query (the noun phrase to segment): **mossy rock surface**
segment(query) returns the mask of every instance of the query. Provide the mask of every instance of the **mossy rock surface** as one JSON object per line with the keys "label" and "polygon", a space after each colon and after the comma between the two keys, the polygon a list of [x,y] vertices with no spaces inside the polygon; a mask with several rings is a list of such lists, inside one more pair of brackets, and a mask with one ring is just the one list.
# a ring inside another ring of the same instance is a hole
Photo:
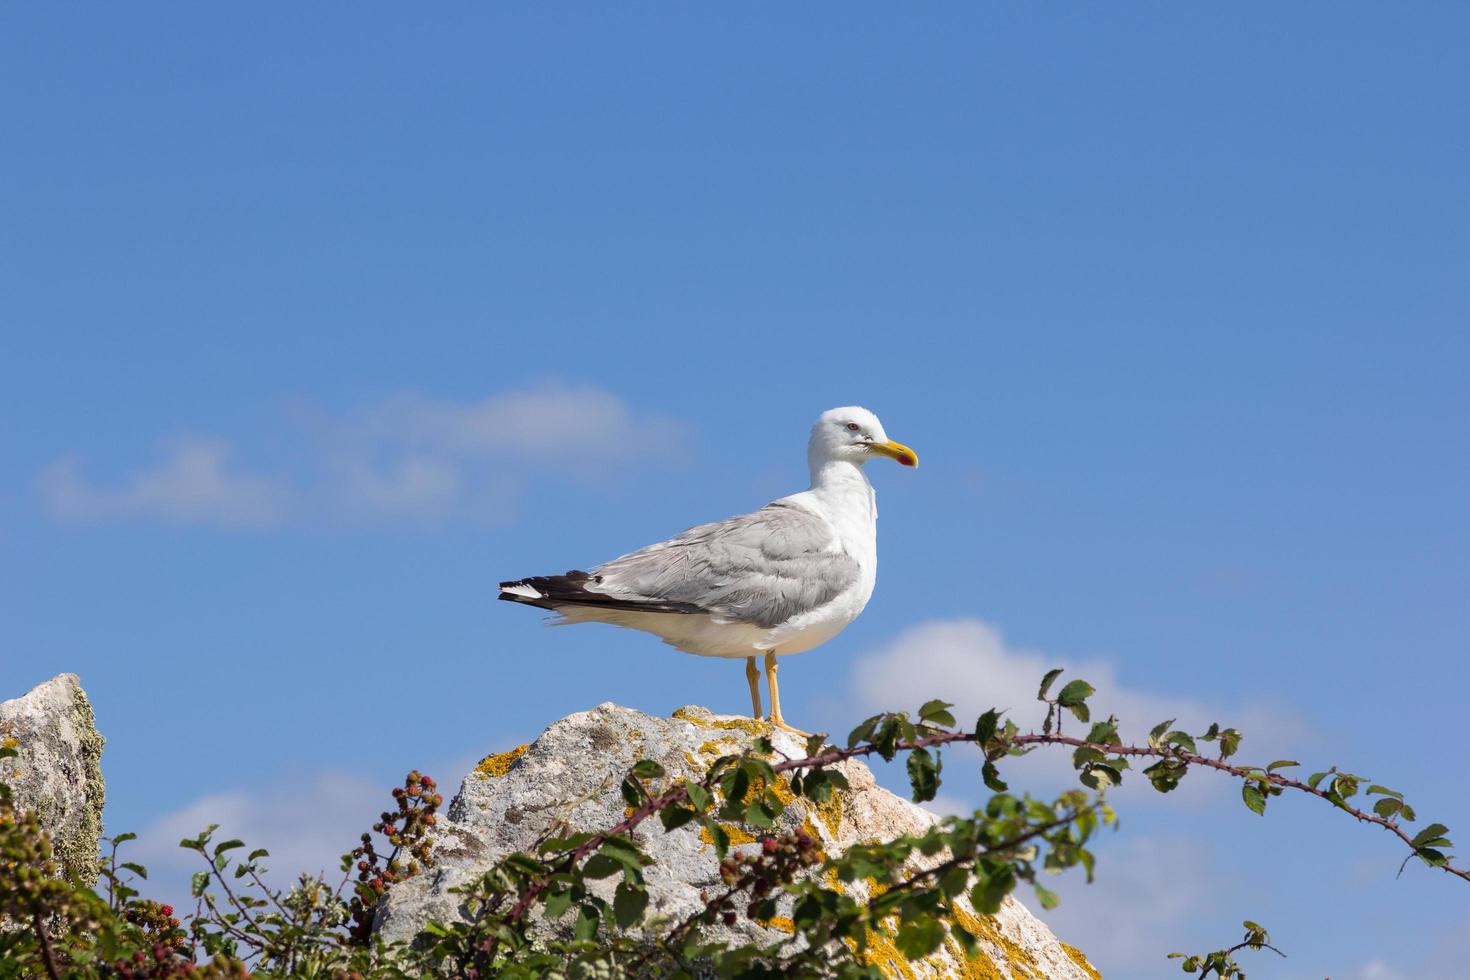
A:
{"label": "mossy rock surface", "polygon": [[[573,831],[597,831],[617,824],[628,810],[618,788],[628,769],[642,757],[660,762],[670,780],[702,776],[713,759],[741,750],[757,734],[769,736],[778,751],[795,758],[806,754],[803,742],[747,717],[718,716],[701,707],[682,707],[670,717],[654,717],[610,702],[556,721],[534,743],[487,756],[466,776],[435,836],[436,868],[393,888],[376,927],[386,939],[410,939],[429,921],[453,922],[461,914],[452,888],[472,880],[509,852],[529,849],[552,824],[565,823]],[[887,976],[911,978],[970,978],[1087,980],[1097,976],[1081,955],[1065,946],[1020,903],[1009,899],[997,916],[979,917],[965,907],[963,925],[982,939],[982,953],[971,958],[953,941],[924,961],[909,964],[898,955],[889,935],[871,935],[866,956]],[[785,793],[780,830],[806,829],[826,854],[838,854],[855,843],[922,831],[935,821],[933,814],[878,786],[866,764],[854,761],[841,765],[851,787],[821,807]],[[646,870],[650,894],[649,918],[681,921],[701,907],[700,891],[719,891],[718,862],[708,831],[693,823],[666,834],[657,820],[649,820],[636,833],[656,864]],[[789,908],[761,926],[740,917],[732,932],[769,943],[792,931]],[[732,824],[725,828],[737,849],[757,847],[751,829]],[[855,898],[867,898],[869,884],[844,885]],[[593,885],[607,888],[610,899],[614,878]]]}
{"label": "mossy rock surface", "polygon": [[10,786],[20,807],[36,811],[50,835],[58,858],[65,871],[91,886],[97,879],[97,853],[106,791],[100,764],[104,740],[96,727],[92,708],[76,674],[61,674],[18,698],[0,703],[0,744],[16,748],[20,756],[0,760],[0,779]]}

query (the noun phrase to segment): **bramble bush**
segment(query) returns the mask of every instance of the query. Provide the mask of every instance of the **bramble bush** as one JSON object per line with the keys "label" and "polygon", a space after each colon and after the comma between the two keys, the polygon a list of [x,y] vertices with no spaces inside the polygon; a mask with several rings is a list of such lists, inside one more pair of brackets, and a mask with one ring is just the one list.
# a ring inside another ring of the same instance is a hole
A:
{"label": "bramble bush", "polygon": [[[1163,721],[1142,744],[1124,744],[1116,717],[1092,721],[1089,683],[1073,679],[1051,694],[1062,671],[1053,669],[1042,680],[1037,698],[1046,708],[1040,731],[1025,731],[995,708],[962,729],[945,701],[929,701],[916,713],[881,713],[857,725],[841,748],[812,735],[801,758],[781,757],[764,736],[711,764],[701,779],[671,778],[651,759],[636,762],[622,783],[626,819],[594,833],[553,826],[530,853],[512,853],[459,891],[464,920],[431,924],[410,943],[385,943],[371,932],[374,916],[391,888],[433,866],[433,832],[443,800],[432,778],[412,771],[392,793],[393,803],[341,860],[339,881],[304,874],[288,889],[273,888],[264,876],[267,852],[234,839],[214,841],[216,826],[180,843],[202,859],[191,885],[196,907],[186,915],[140,896],[147,869],[118,857],[132,833],[104,839],[97,890],[63,878],[36,813],[21,809],[0,781],[0,979],[40,976],[53,978],[284,977],[372,980],[425,975],[465,978],[595,977],[879,977],[864,955],[873,936],[886,933],[910,960],[928,956],[950,939],[971,953],[981,942],[954,912],[960,900],[989,915],[1023,883],[1047,909],[1058,902],[1041,878],[1079,867],[1090,883],[1096,869],[1090,841],[1116,818],[1105,794],[1135,770],[1160,793],[1172,792],[1193,769],[1213,770],[1240,781],[1243,805],[1263,815],[1271,799],[1289,792],[1312,796],[1397,838],[1413,860],[1465,880],[1470,873],[1454,864],[1445,825],[1419,823],[1404,794],[1335,767],[1297,779],[1293,759],[1258,765],[1235,761],[1244,735],[1218,723],[1192,736]],[[974,750],[990,799],[970,817],[949,816],[925,831],[824,856],[804,831],[776,832],[785,794],[824,804],[848,785],[837,763],[870,755],[891,761],[903,755],[914,801],[931,801],[940,787],[945,752]],[[706,895],[699,913],[679,922],[649,921],[646,870],[652,863],[633,833],[655,817],[666,832],[694,823],[704,828],[718,855],[721,887]],[[1047,800],[1012,792],[1000,774],[1010,760],[1045,747],[1068,749],[1081,786]],[[1265,928],[1247,920],[1241,942],[1206,953],[1172,953],[1185,973],[1230,980],[1246,977],[1236,953],[1275,949]],[[772,943],[736,941],[712,925],[774,919],[780,902],[790,909],[791,933]],[[724,828],[733,822],[751,831],[756,842],[736,850]],[[872,898],[854,899],[841,884],[873,880]],[[591,883],[615,879],[611,901]],[[1085,734],[1064,734],[1068,717],[1085,727]]]}

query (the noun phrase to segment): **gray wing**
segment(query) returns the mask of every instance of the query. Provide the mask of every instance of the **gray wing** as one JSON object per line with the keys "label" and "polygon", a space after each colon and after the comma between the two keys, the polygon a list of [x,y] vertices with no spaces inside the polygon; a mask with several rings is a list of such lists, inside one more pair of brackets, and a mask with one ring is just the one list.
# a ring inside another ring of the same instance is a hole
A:
{"label": "gray wing", "polygon": [[616,596],[688,604],[707,611],[764,627],[773,627],[825,604],[856,582],[860,573],[857,561],[845,552],[830,550],[834,535],[819,517],[800,508],[778,501],[750,514],[692,528],[674,538],[610,561],[594,569],[596,584],[586,588]]}

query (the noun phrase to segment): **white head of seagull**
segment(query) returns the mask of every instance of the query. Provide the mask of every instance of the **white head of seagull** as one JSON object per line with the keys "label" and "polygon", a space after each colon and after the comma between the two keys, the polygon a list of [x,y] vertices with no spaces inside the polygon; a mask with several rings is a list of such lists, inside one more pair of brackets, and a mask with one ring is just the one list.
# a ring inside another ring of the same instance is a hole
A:
{"label": "white head of seagull", "polygon": [[808,458],[814,487],[820,483],[823,470],[832,463],[839,462],[860,466],[876,456],[884,456],[910,467],[918,466],[917,456],[911,449],[888,438],[881,422],[871,411],[856,405],[827,410],[812,427],[808,450]]}

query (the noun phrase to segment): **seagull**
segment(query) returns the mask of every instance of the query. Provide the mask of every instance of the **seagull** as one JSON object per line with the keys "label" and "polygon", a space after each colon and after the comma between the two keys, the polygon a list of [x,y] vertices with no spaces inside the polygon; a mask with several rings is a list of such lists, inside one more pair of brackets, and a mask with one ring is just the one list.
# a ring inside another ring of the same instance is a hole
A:
{"label": "seagull", "polygon": [[763,718],[757,659],[762,657],[772,707],[767,720],[775,727],[801,733],[782,718],[777,681],[777,658],[810,650],[835,637],[861,613],[873,593],[877,571],[875,493],[862,466],[880,455],[912,468],[919,463],[913,450],[888,438],[878,417],[855,405],[823,412],[811,429],[808,452],[812,486],[747,514],[691,528],[671,538],[583,571],[502,582],[498,598],[555,611],[554,625],[600,622],[651,633],[678,650],[701,656],[744,659],[754,718]]}

